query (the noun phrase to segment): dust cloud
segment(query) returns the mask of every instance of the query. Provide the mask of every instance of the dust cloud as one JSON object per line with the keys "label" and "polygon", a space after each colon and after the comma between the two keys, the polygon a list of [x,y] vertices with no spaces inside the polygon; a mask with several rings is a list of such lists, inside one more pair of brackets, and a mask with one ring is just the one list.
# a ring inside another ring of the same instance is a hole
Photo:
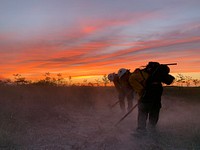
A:
{"label": "dust cloud", "polygon": [[[186,150],[195,150],[200,149],[200,117],[199,119],[200,109],[199,94],[200,89],[184,89],[170,88],[164,89],[164,93],[162,99],[162,106],[160,114],[160,118],[156,132],[152,133],[148,132],[147,135],[139,137],[132,135],[137,126],[137,108],[124,120],[116,126],[115,125],[123,115],[118,105],[112,108],[108,107],[118,100],[116,90],[112,87],[56,87],[22,86],[18,87],[12,86],[0,87],[1,92],[0,95],[0,149],[14,149],[25,150],[29,149],[36,150],[46,149],[59,150],[171,150],[175,149]],[[137,96],[135,96],[134,105],[137,100]],[[192,92],[192,96],[187,94]]]}

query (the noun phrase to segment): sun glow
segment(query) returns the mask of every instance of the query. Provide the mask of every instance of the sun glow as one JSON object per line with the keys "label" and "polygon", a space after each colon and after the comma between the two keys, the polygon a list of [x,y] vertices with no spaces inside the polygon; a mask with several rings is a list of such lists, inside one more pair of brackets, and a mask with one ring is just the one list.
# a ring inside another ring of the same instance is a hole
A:
{"label": "sun glow", "polygon": [[102,81],[102,79],[103,75],[88,75],[84,76],[76,76],[71,78],[71,80],[75,83],[81,83],[86,82],[89,83],[87,82],[96,83],[98,81]]}

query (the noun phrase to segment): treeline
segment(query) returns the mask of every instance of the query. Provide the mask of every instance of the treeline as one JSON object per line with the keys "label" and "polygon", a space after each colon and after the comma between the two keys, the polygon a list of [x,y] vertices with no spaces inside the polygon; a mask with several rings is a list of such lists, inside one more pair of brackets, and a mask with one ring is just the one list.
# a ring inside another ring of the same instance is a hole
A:
{"label": "treeline", "polygon": [[60,73],[57,74],[52,76],[52,74],[48,72],[44,74],[44,78],[40,80],[36,81],[29,80],[25,77],[20,74],[13,74],[13,80],[9,79],[0,80],[0,85],[30,85],[53,86],[106,86],[111,85],[110,81],[108,79],[106,74],[104,75],[99,79],[95,79],[95,82],[91,82],[86,79],[85,79],[81,82],[73,82],[73,77],[71,76],[65,77]]}
{"label": "treeline", "polygon": [[198,79],[194,79],[190,76],[187,76],[182,74],[178,74],[176,77],[175,82],[174,83],[179,86],[188,86],[186,87],[193,86],[198,86],[200,82],[200,80]]}
{"label": "treeline", "polygon": [[[44,74],[44,78],[40,80],[36,81],[27,80],[26,77],[25,77],[20,74],[13,74],[13,80],[9,79],[4,80],[0,80],[0,85],[39,85],[62,86],[112,86],[113,84],[108,79],[106,74],[104,74],[101,78],[97,79],[96,78],[94,82],[91,82],[86,79],[85,79],[81,82],[77,83],[73,82],[73,77],[71,76],[65,77],[60,73],[57,74],[53,76],[48,72]],[[190,76],[186,76],[182,74],[177,74],[179,75],[175,76],[175,80],[172,86],[188,86],[186,87],[195,86],[199,86],[200,82],[200,80],[198,79],[194,79]]]}

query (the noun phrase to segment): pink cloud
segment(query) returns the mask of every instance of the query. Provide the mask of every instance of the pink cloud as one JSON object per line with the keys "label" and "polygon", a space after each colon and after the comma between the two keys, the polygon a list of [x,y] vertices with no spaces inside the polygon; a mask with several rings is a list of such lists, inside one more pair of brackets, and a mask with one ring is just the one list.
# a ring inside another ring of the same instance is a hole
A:
{"label": "pink cloud", "polygon": [[[0,38],[3,41],[0,46],[1,61],[3,65],[0,69],[11,74],[18,72],[25,73],[46,72],[51,71],[62,71],[71,72],[71,75],[87,75],[104,74],[116,71],[121,67],[134,68],[141,66],[151,60],[155,60],[164,63],[178,61],[180,62],[179,68],[180,68],[184,71],[197,71],[197,64],[200,65],[199,62],[193,63],[191,58],[198,60],[199,56],[198,54],[194,55],[195,48],[187,47],[183,47],[182,44],[196,43],[200,43],[200,37],[196,36],[182,37],[183,34],[179,32],[176,33],[170,33],[160,37],[155,40],[134,41],[120,42],[125,41],[123,36],[117,34],[106,34],[102,36],[101,33],[109,31],[116,27],[120,27],[136,23],[138,20],[142,20],[145,18],[149,18],[156,17],[156,14],[152,15],[138,14],[123,18],[113,19],[100,19],[89,21],[85,20],[81,20],[77,27],[73,28],[62,29],[60,32],[53,32],[49,35],[43,35],[24,40],[15,40],[10,34],[1,35]],[[114,46],[119,48],[119,50],[105,54],[105,50]],[[171,47],[180,50],[175,52],[167,47]],[[183,63],[187,61],[187,65]],[[179,36],[175,36],[179,33]],[[95,37],[89,37],[95,35]],[[163,51],[167,49],[169,51]],[[183,58],[179,58],[180,55]],[[196,67],[189,67],[194,66]]]}

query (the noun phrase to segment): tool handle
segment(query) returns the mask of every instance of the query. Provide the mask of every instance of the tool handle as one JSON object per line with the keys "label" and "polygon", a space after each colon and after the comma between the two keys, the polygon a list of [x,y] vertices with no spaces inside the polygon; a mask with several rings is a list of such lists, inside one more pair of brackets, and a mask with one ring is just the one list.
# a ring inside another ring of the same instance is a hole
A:
{"label": "tool handle", "polygon": [[123,116],[115,125],[116,126],[128,116],[138,105],[138,103],[136,104]]}
{"label": "tool handle", "polygon": [[164,65],[177,65],[177,63],[170,63],[168,64],[161,64]]}

